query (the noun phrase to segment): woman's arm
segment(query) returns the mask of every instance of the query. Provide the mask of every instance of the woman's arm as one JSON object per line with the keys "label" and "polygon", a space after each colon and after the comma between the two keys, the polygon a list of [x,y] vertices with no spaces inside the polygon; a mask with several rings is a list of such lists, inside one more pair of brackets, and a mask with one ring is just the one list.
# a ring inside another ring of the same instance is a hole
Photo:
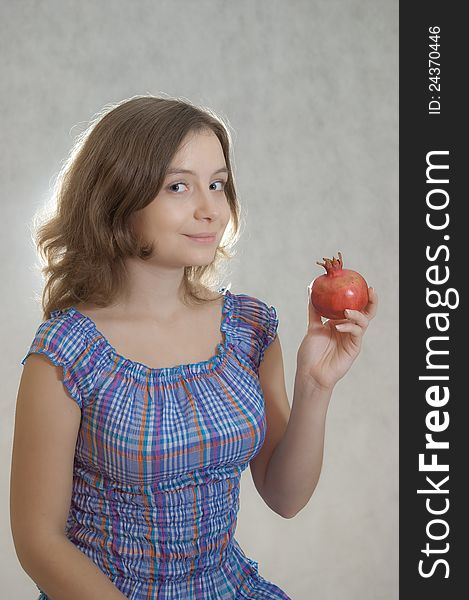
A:
{"label": "woman's arm", "polygon": [[294,385],[294,393],[291,411],[287,427],[282,438],[275,448],[268,463],[264,481],[264,494],[269,498],[272,505],[281,507],[280,511],[287,519],[295,516],[307,503],[311,497],[319,480],[323,459],[325,425],[326,415],[332,389],[322,389],[315,386],[307,379],[303,378],[297,372]]}
{"label": "woman's arm", "polygon": [[41,536],[35,543],[30,543],[16,549],[22,568],[45,593],[52,600],[125,600],[126,596],[121,593],[95,563],[86,556],[64,536],[46,535]]}
{"label": "woman's arm", "polygon": [[10,519],[13,538],[20,565],[37,584],[52,600],[124,600],[124,596],[98,566],[70,542],[65,535],[65,527],[70,507],[72,487],[74,454],[81,417],[80,407],[66,392],[62,382],[62,368],[54,366],[44,355],[31,354],[25,363],[17,397],[10,486]]}
{"label": "woman's arm", "polygon": [[363,336],[371,319],[377,314],[378,297],[373,288],[369,288],[369,302],[363,312],[352,310],[347,313],[345,319],[323,321],[309,299],[310,295],[308,289],[308,328],[297,354],[297,367],[294,385],[294,395],[290,415],[286,426],[287,403],[283,380],[283,366],[280,346],[274,341],[265,353],[266,364],[260,367],[261,386],[265,389],[267,415],[273,425],[269,434],[269,426],[267,436],[269,448],[263,456],[263,475],[258,475],[262,494],[268,505],[287,518],[294,516],[306,505],[315,490],[321,471],[323,459],[325,421],[329,403],[334,386],[347,372],[359,354]]}

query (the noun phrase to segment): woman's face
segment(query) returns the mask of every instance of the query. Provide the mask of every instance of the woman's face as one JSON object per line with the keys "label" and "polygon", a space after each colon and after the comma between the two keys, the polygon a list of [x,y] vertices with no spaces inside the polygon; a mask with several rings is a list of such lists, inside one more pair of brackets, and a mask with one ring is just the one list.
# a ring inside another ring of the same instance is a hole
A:
{"label": "woman's face", "polygon": [[[152,260],[169,267],[178,267],[204,265],[212,262],[231,215],[228,201],[224,191],[228,175],[222,147],[216,135],[212,131],[188,134],[174,157],[166,175],[162,188],[151,203],[132,215],[134,231],[142,236],[144,242],[155,242],[155,251]],[[187,236],[209,232],[215,234],[215,240],[206,242],[198,242]],[[193,173],[180,172],[187,169]]]}

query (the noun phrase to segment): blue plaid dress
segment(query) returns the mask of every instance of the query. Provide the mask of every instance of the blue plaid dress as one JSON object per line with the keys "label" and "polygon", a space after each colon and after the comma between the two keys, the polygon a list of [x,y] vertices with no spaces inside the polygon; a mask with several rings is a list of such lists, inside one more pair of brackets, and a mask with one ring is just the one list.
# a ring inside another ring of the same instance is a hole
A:
{"label": "blue plaid dress", "polygon": [[63,366],[63,382],[68,392],[81,408],[82,416],[75,452],[72,499],[65,532],[69,540],[101,569],[124,595],[131,600],[230,600],[290,600],[286,593],[258,573],[258,563],[246,556],[234,537],[239,507],[240,476],[262,447],[266,430],[264,400],[258,376],[258,369],[266,348],[274,339],[278,326],[277,310],[256,298],[222,289],[224,295],[220,329],[225,341],[217,346],[217,354],[207,361],[156,369],[119,355],[97,328],[94,322],[74,308],[54,311],[50,319],[41,323],[22,365],[31,353],[44,353],[54,365]]}

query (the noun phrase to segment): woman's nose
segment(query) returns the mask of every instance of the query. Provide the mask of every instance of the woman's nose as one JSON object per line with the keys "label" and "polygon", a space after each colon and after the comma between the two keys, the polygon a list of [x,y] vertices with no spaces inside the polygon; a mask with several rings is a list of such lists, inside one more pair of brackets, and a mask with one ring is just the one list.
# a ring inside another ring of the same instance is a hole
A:
{"label": "woman's nose", "polygon": [[198,217],[205,217],[209,216],[214,219],[219,213],[218,203],[216,197],[216,192],[209,190],[205,190],[199,189],[197,193],[196,202],[196,207],[195,212]]}

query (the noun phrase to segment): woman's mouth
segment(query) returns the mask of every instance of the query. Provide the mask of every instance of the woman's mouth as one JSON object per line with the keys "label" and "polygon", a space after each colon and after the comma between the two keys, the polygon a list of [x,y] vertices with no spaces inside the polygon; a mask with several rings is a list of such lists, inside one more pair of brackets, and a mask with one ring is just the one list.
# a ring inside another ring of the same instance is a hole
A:
{"label": "woman's mouth", "polygon": [[187,238],[197,243],[207,244],[212,243],[214,242],[216,238],[216,234],[215,234],[211,236],[192,236],[186,235]]}

